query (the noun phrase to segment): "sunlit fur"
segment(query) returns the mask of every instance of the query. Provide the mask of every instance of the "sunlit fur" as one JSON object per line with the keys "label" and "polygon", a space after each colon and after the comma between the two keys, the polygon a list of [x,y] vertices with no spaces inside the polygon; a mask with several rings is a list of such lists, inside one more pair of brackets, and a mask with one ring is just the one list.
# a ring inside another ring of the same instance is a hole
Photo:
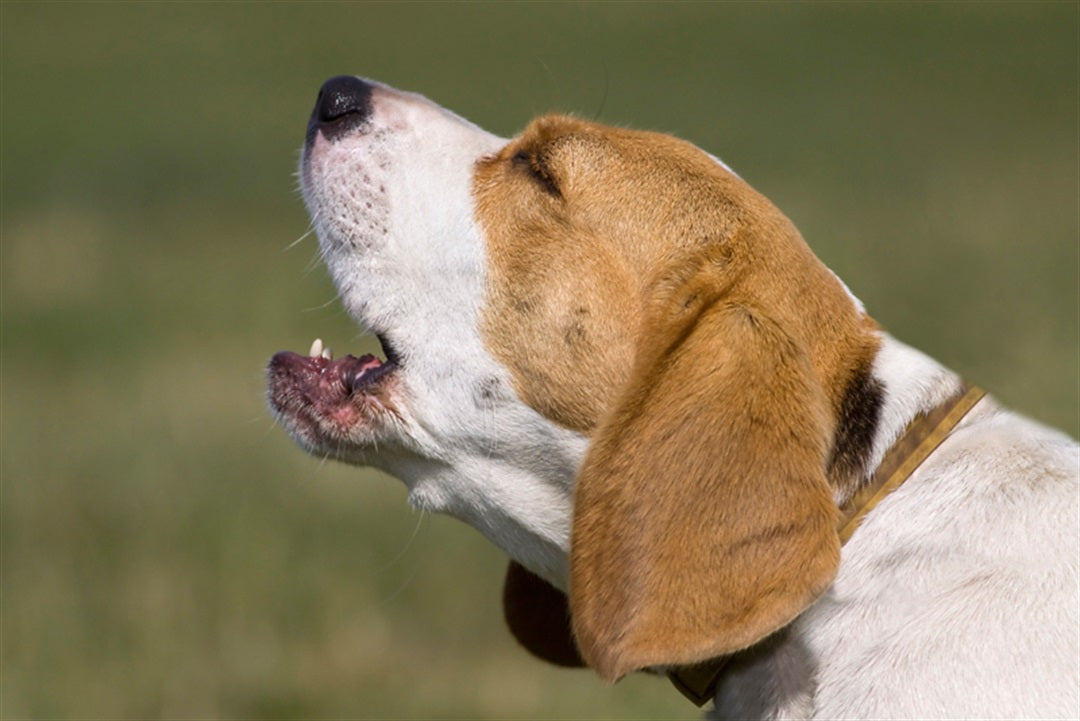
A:
{"label": "sunlit fur", "polygon": [[[841,552],[835,532],[836,508],[865,480],[911,419],[959,389],[959,377],[883,332],[773,205],[713,157],[677,139],[556,116],[539,117],[514,139],[500,139],[417,95],[377,86],[369,121],[345,138],[315,138],[300,173],[326,262],[349,313],[364,327],[387,338],[402,358],[393,389],[394,423],[362,422],[334,449],[311,449],[387,469],[408,484],[414,504],[465,519],[554,590],[536,597],[567,606],[581,656],[606,680],[649,666],[681,665],[736,651],[716,693],[718,718],[1078,717],[1078,450],[1073,440],[1004,410],[986,397],[903,486],[876,507]],[[556,619],[551,633],[567,633],[561,615],[514,607],[515,634],[528,645],[530,619]],[[572,659],[570,640],[536,650],[549,658]],[[508,593],[508,603],[529,604],[528,595]]]}

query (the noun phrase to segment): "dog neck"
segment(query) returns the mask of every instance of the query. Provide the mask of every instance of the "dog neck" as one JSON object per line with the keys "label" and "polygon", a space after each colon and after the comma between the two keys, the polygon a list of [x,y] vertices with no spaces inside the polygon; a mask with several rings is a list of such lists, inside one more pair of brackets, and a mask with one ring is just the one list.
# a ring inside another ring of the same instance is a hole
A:
{"label": "dog neck", "polygon": [[[920,413],[909,422],[904,432],[888,449],[869,481],[854,492],[840,508],[841,516],[838,528],[841,543],[846,545],[868,513],[890,494],[899,488],[948,436],[985,394],[981,388],[964,384],[957,392],[928,411]],[[667,675],[678,691],[699,706],[713,698],[717,684],[729,657],[721,657],[695,666],[672,669]]]}

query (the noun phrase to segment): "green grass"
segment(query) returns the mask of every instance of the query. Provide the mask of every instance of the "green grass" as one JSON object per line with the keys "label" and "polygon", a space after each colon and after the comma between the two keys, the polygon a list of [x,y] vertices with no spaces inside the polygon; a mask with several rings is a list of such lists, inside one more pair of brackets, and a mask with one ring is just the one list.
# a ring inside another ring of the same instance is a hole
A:
{"label": "green grass", "polygon": [[272,423],[264,408],[262,368],[275,349],[304,347],[318,334],[343,353],[369,347],[338,307],[309,237],[290,247],[308,228],[293,176],[307,115],[323,78],[355,72],[425,93],[487,127],[509,135],[535,113],[553,109],[677,133],[718,154],[792,216],[816,250],[891,331],[949,364],[1023,411],[1076,435],[1080,429],[1078,377],[1078,10],[1076,4],[417,4],[17,3],[0,3],[0,202],[2,321],[0,718],[694,718],[699,714],[660,680],[636,677],[609,689],[587,673],[549,669],[520,652],[500,626],[498,588],[504,561],[479,535],[459,523],[411,512],[396,480],[306,457]]}

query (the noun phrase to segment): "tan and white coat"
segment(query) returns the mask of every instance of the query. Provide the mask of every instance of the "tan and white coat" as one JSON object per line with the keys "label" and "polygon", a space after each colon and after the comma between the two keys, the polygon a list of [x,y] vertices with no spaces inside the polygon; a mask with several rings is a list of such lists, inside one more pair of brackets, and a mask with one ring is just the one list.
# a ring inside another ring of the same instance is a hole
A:
{"label": "tan and white coat", "polygon": [[405,482],[416,507],[454,515],[479,529],[512,559],[505,595],[510,628],[538,655],[560,663],[585,662],[607,681],[637,670],[685,666],[734,653],[717,689],[715,715],[724,718],[957,717],[1078,717],[1078,451],[1074,441],[983,399],[901,489],[873,509],[841,554],[836,510],[868,477],[911,419],[952,395],[962,384],[956,375],[882,331],[840,281],[817,259],[785,216],[717,159],[678,139],[557,116],[540,117],[513,139],[498,138],[421,97],[355,78],[334,78],[325,85],[308,128],[300,178],[326,263],[350,316],[382,340],[387,359],[278,354],[269,368],[269,403],[290,433],[310,452],[387,470]]}

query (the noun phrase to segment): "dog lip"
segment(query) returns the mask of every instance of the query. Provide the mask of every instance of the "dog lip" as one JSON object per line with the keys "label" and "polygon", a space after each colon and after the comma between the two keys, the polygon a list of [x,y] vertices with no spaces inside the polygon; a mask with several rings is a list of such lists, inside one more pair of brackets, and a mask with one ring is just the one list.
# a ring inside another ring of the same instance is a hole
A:
{"label": "dog lip", "polygon": [[397,369],[397,362],[383,361],[371,354],[360,356],[347,355],[335,360],[322,356],[308,356],[289,351],[280,351],[271,358],[268,369],[271,379],[293,391],[298,392],[309,401],[322,401],[332,403],[339,403],[358,391],[366,391],[376,385],[378,381]]}
{"label": "dog lip", "polygon": [[272,409],[288,424],[312,424],[332,416],[356,418],[351,412],[340,413],[347,408],[380,408],[389,410],[389,390],[383,381],[391,379],[401,366],[398,354],[384,334],[376,334],[386,359],[382,360],[372,353],[360,356],[348,355],[335,359],[330,348],[324,346],[321,339],[315,339],[306,355],[290,351],[281,351],[273,355],[267,366],[267,398]]}
{"label": "dog lip", "polygon": [[280,351],[272,357],[267,368],[267,401],[275,415],[303,447],[314,452],[331,452],[348,439],[363,443],[363,435],[376,432],[386,413],[397,414],[392,400],[393,388],[386,385],[396,377],[397,363],[381,360],[374,355],[348,356],[333,360],[325,356],[302,355],[289,351]]}
{"label": "dog lip", "polygon": [[395,346],[394,347],[384,333],[375,333],[375,335],[380,344],[383,353],[386,358],[386,362],[396,365],[400,364],[400,357]]}

